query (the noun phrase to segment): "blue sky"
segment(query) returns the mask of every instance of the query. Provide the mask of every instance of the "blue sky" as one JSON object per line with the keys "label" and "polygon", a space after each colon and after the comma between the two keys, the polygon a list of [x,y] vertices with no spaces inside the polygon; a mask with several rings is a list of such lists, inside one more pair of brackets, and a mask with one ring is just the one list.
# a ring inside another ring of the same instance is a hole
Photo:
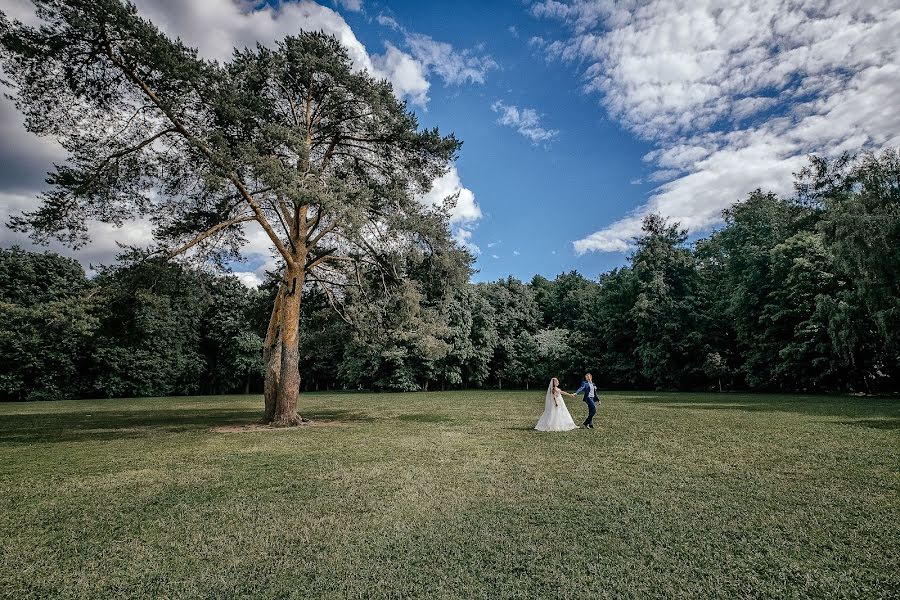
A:
{"label": "blue sky", "polygon": [[[624,252],[576,254],[572,244],[644,202],[648,186],[629,183],[649,171],[640,158],[653,147],[630,134],[603,112],[597,97],[580,92],[582,81],[577,65],[547,62],[539,49],[529,45],[529,38],[547,32],[548,26],[532,16],[515,2],[496,2],[486,11],[482,2],[457,3],[451,18],[431,3],[400,2],[371,7],[373,12],[393,17],[401,26],[423,32],[437,40],[451,40],[455,47],[477,49],[478,54],[490,56],[499,66],[486,72],[484,83],[448,85],[438,78],[432,83],[426,108],[415,107],[423,124],[454,132],[465,142],[457,165],[462,184],[473,191],[484,216],[471,226],[471,242],[479,248],[476,280],[491,280],[511,274],[526,280],[538,273],[550,277],[573,268],[592,277],[626,261]],[[506,105],[536,110],[543,128],[559,131],[552,140],[535,143],[512,128],[498,123],[499,114],[491,108],[499,100]],[[386,30],[367,14],[349,13],[345,17],[366,47],[376,51],[386,38],[402,48],[403,33]]]}
{"label": "blue sky", "polygon": [[[790,194],[792,177],[811,153],[827,155],[900,146],[900,35],[900,7],[895,0],[697,0],[536,0],[430,2],[361,0],[289,0],[254,3],[241,0],[136,0],[139,12],[210,59],[227,60],[233,45],[269,44],[301,29],[321,29],[336,35],[348,49],[355,67],[389,79],[424,124],[454,132],[465,142],[459,160],[423,202],[435,202],[448,193],[461,192],[452,226],[456,237],[477,253],[477,280],[491,280],[511,274],[526,280],[538,273],[550,277],[573,268],[591,277],[625,262],[631,239],[639,232],[641,216],[653,211],[680,222],[696,238],[719,225],[721,210],[758,187]],[[49,165],[66,157],[57,144],[28,134],[11,102],[0,101],[0,220],[34,205]],[[119,228],[93,223],[94,244],[74,252],[55,244],[50,248],[76,257],[86,265],[111,262],[119,242],[139,245],[151,241],[149,225],[135,221]],[[234,266],[242,280],[253,285],[272,261],[266,236],[248,230],[247,263]],[[0,8],[17,19],[33,20],[27,0],[0,0]],[[30,244],[21,234],[2,230],[0,245]]]}

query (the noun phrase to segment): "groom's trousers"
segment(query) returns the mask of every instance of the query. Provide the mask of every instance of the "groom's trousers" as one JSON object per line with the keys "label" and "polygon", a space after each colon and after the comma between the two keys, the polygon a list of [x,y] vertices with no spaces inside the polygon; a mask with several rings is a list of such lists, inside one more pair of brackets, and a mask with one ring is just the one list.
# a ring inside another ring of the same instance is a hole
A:
{"label": "groom's trousers", "polygon": [[584,423],[585,426],[592,425],[592,420],[596,413],[596,408],[595,399],[588,397],[586,394],[583,399],[586,403],[588,407],[588,415]]}

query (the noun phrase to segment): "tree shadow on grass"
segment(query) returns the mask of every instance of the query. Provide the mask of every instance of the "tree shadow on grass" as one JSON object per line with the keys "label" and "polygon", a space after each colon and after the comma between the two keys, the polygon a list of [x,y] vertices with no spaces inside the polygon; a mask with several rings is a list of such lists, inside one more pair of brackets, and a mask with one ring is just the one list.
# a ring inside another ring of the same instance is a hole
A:
{"label": "tree shadow on grass", "polygon": [[879,423],[878,428],[891,429],[900,427],[900,398],[837,396],[800,396],[765,394],[756,395],[746,394],[733,395],[727,394],[673,394],[656,396],[652,398],[628,398],[627,402],[642,404],[664,406],[677,409],[758,412],[786,412],[823,417],[833,417],[856,418],[861,420],[841,422],[843,424],[857,424],[871,427],[873,422]]}
{"label": "tree shadow on grass", "polygon": [[413,413],[409,414],[400,414],[397,418],[402,421],[422,423],[451,423],[455,420],[449,416],[440,414],[418,413]]}
{"label": "tree shadow on grass", "polygon": [[849,421],[843,421],[839,424],[876,429],[891,430],[896,430],[900,429],[900,419],[861,419],[863,420]]}
{"label": "tree shadow on grass", "polygon": [[[18,414],[8,414],[0,418],[0,447],[67,442],[102,441],[143,438],[161,434],[208,431],[217,428],[247,425],[260,422],[260,410],[221,408],[199,408],[193,409],[83,410],[79,411]],[[302,413],[304,417],[314,421],[370,421],[370,417],[345,410],[310,410]]]}

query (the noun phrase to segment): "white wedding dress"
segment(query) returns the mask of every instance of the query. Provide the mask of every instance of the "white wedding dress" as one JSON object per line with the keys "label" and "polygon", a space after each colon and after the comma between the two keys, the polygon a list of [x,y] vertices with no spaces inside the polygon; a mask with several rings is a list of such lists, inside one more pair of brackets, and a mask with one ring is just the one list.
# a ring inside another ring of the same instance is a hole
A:
{"label": "white wedding dress", "polygon": [[553,387],[552,381],[547,390],[545,398],[545,409],[534,429],[541,431],[568,431],[578,428],[571,416],[561,395],[558,391],[555,400],[553,397]]}

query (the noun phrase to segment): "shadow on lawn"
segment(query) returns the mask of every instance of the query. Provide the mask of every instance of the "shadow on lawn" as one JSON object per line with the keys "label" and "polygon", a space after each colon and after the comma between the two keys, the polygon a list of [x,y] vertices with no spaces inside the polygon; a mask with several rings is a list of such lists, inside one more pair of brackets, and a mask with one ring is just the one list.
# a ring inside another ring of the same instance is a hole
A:
{"label": "shadow on lawn", "polygon": [[856,418],[861,420],[855,421],[842,421],[841,424],[862,426],[883,429],[893,429],[900,428],[900,398],[836,396],[832,397],[808,396],[729,394],[673,394],[656,396],[652,398],[629,398],[627,402],[664,406],[678,409],[739,411],[752,412],[787,412],[824,417]]}
{"label": "shadow on lawn", "polygon": [[[260,422],[260,412],[256,410],[198,408],[194,409],[107,410],[37,413],[4,415],[0,421],[0,446],[14,446],[41,443],[96,441],[143,438],[164,433],[174,433],[208,431],[218,427],[241,426]],[[353,421],[368,421],[372,418],[347,410],[310,410],[302,413],[304,417],[316,421],[348,422]]]}

